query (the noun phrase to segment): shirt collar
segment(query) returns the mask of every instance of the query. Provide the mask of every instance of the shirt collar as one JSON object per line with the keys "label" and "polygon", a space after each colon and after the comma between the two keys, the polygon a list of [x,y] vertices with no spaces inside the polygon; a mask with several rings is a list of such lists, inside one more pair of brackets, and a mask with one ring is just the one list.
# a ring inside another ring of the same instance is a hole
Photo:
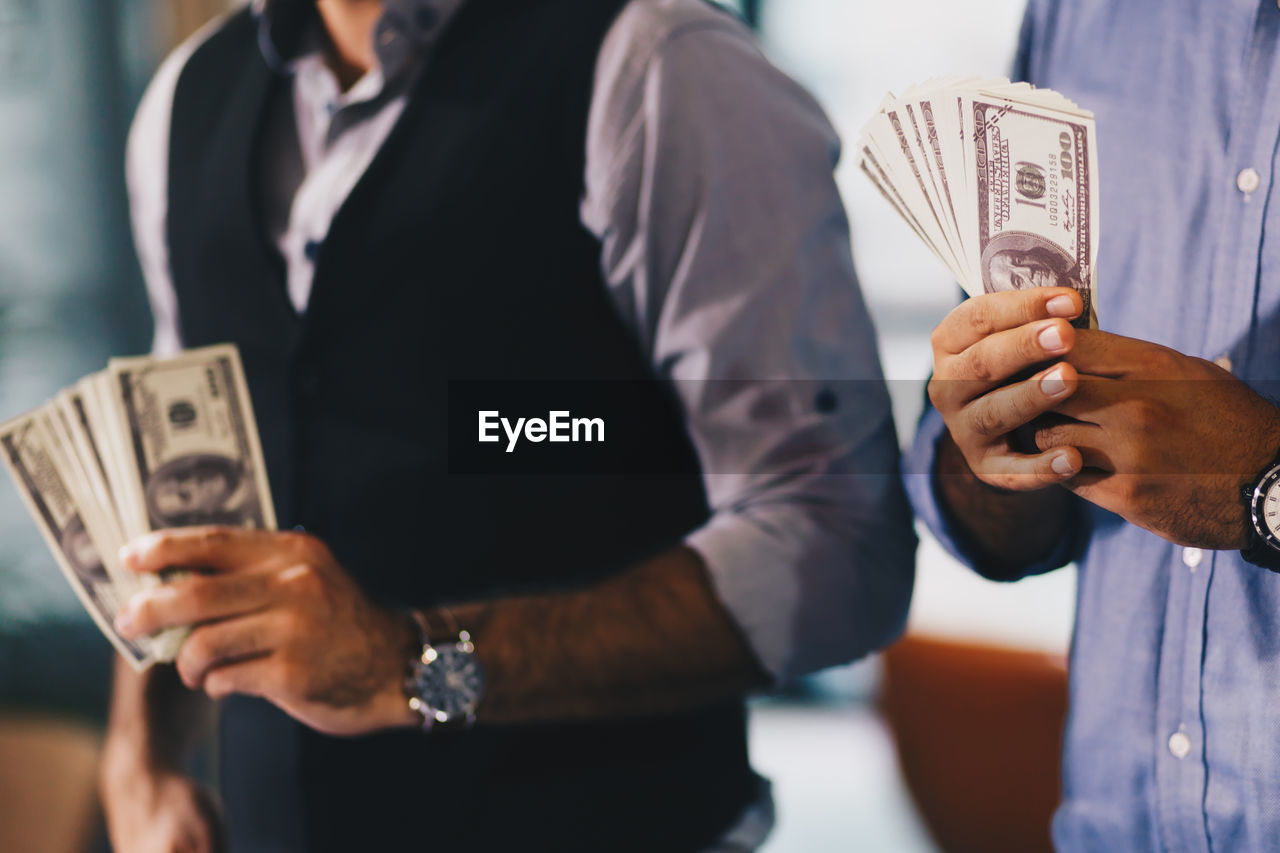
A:
{"label": "shirt collar", "polygon": [[[384,0],[384,13],[377,23],[373,35],[375,52],[384,80],[396,77],[429,52],[466,0]],[[272,67],[287,72],[298,58],[315,51],[315,27],[319,26],[314,0],[253,0],[252,8],[259,21],[259,42],[264,56]]]}

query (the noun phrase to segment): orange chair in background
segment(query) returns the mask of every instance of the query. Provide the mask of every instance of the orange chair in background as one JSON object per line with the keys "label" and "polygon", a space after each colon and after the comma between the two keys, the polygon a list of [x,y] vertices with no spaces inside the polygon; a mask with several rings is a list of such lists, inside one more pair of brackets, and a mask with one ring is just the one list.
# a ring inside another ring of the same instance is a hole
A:
{"label": "orange chair in background", "polygon": [[1051,850],[1049,822],[1060,797],[1060,751],[1067,704],[1066,661],[1059,656],[909,635],[886,652],[881,707],[895,738],[905,780],[936,843],[946,853],[1032,853]]}

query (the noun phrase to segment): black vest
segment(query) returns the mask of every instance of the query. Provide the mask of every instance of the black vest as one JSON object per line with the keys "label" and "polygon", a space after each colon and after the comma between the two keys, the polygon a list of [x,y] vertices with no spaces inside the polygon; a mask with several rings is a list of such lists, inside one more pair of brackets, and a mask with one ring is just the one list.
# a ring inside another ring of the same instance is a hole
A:
{"label": "black vest", "polygon": [[[679,541],[709,515],[696,461],[673,396],[660,385],[609,301],[600,272],[600,246],[579,224],[587,116],[598,49],[623,0],[469,0],[437,46],[399,124],[339,213],[320,251],[306,319],[297,317],[287,299],[281,259],[265,238],[256,191],[259,142],[268,112],[285,106],[289,81],[271,72],[258,51],[256,24],[247,12],[234,17],[193,55],[179,80],[173,117],[168,236],[184,346],[235,341],[244,358],[282,528],[302,525],[323,539],[372,596],[391,607],[490,597],[533,588],[556,589],[601,579]],[[750,801],[756,786],[746,758],[744,712],[737,702],[680,715],[591,724],[479,728],[458,737],[396,732],[355,739],[332,739],[306,729],[263,702],[235,697],[222,709],[221,780],[233,851],[695,851],[715,841]],[[555,404],[542,389],[610,388],[610,404],[644,419],[644,441],[609,442],[588,461],[535,471],[503,471],[509,456],[475,457],[476,400],[508,393]]]}

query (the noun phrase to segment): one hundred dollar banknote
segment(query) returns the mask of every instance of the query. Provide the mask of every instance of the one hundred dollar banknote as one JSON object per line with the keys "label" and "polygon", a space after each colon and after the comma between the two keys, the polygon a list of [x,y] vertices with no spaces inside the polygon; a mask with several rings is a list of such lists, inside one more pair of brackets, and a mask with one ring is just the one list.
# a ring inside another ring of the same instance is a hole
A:
{"label": "one hundred dollar banknote", "polygon": [[1096,328],[1096,267],[1099,220],[1096,132],[1092,114],[1055,92],[999,79],[943,78],[907,89],[902,96],[887,95],[863,131],[857,147],[860,169],[970,295],[1043,286],[1070,286],[1081,293],[1086,308],[1077,324]]}
{"label": "one hundred dollar banknote", "polygon": [[134,642],[121,638],[112,627],[116,613],[133,594],[162,580],[129,572],[117,560],[119,548],[133,538],[161,529],[211,524],[275,530],[276,520],[257,428],[238,350],[222,344],[161,359],[146,357],[113,360],[106,370],[85,378],[40,408],[0,425],[4,462],[63,573],[98,626],[131,665],[140,671],[156,662],[173,660],[188,630],[174,629]]}

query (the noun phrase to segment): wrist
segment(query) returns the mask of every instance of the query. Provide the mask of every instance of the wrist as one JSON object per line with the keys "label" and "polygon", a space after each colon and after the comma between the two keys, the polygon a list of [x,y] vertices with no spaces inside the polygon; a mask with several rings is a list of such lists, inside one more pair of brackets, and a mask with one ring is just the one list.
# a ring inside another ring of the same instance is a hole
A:
{"label": "wrist", "polygon": [[405,687],[411,658],[421,652],[421,643],[415,621],[408,612],[388,610],[386,614],[385,634],[388,639],[383,646],[389,650],[389,658],[378,688],[367,703],[370,730],[392,729],[414,727],[417,723],[416,716],[409,707]]}
{"label": "wrist", "polygon": [[149,754],[140,740],[135,738],[126,738],[118,733],[108,733],[103,745],[98,772],[99,793],[105,807],[110,809],[116,796],[121,796],[141,802],[150,802],[154,797],[162,777],[181,775],[177,765]]}

